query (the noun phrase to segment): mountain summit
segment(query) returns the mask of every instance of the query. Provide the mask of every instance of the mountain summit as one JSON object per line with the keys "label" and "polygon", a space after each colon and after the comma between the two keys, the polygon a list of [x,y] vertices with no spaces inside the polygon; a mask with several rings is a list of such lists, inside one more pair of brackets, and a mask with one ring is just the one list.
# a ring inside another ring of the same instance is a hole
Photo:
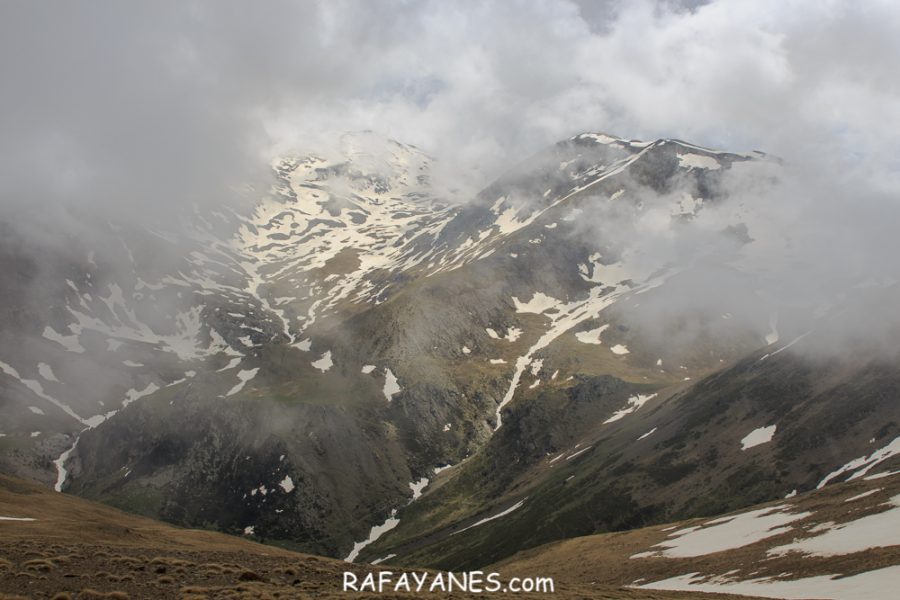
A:
{"label": "mountain summit", "polygon": [[432,181],[433,159],[411,146],[366,133],[344,135],[336,150],[274,160],[272,187],[252,208],[194,209],[170,232],[133,223],[84,222],[91,236],[64,241],[34,237],[6,223],[0,244],[3,284],[0,466],[63,491],[178,524],[209,528],[332,557],[459,569],[488,564],[544,542],[727,512],[855,477],[862,468],[897,466],[899,365],[874,346],[821,354],[851,313],[899,293],[890,281],[847,289],[837,305],[830,296],[786,307],[767,294],[765,261],[790,255],[791,236],[773,228],[752,198],[777,182],[782,164],[762,154],[721,152],[670,139],[644,142],[590,132],[559,142],[518,165],[464,204],[450,203]]}

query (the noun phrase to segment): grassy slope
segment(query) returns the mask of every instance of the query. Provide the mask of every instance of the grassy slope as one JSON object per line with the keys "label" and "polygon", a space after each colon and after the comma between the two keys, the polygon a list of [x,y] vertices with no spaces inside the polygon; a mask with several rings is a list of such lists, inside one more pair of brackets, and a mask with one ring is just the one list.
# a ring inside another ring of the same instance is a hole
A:
{"label": "grassy slope", "polygon": [[[0,516],[31,517],[34,521],[0,521],[0,598],[52,597],[57,598],[182,598],[196,600],[207,598],[366,598],[417,597],[413,594],[368,594],[345,593],[340,590],[344,570],[352,570],[361,578],[377,568],[366,565],[350,565],[336,560],[291,552],[219,533],[178,528],[122,512],[97,503],[64,494],[54,493],[35,483],[0,474]],[[617,586],[557,585],[557,598],[583,598],[673,600],[696,598],[723,598],[727,596],[627,590]],[[497,592],[489,598],[529,598],[528,594],[509,595]],[[476,596],[454,593],[454,599]],[[436,593],[432,597],[443,598],[447,595]]]}
{"label": "grassy slope", "polygon": [[[900,564],[900,546],[872,549],[861,552],[825,557],[812,557],[793,553],[772,558],[765,555],[767,549],[788,543],[798,537],[811,536],[808,530],[817,524],[828,522],[840,523],[885,510],[885,500],[900,492],[900,476],[870,481],[860,479],[800,495],[788,501],[775,501],[762,506],[789,504],[792,512],[811,512],[811,516],[794,523],[790,530],[773,537],[739,548],[693,558],[628,558],[666,539],[672,532],[673,526],[661,525],[630,531],[593,535],[559,541],[521,552],[488,567],[512,574],[540,572],[549,574],[568,584],[627,585],[641,578],[649,582],[687,573],[721,574],[736,569],[735,575],[743,579],[754,577],[773,577],[787,573],[789,578],[797,578],[838,573],[849,575],[893,565]],[[692,519],[678,523],[679,528],[699,525],[709,519]],[[845,500],[871,490],[880,490],[867,497],[849,502]]]}

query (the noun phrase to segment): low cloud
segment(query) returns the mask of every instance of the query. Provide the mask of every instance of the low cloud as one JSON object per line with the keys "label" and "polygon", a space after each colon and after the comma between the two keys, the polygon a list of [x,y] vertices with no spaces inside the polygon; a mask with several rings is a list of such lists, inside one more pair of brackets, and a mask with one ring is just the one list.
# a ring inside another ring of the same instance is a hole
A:
{"label": "low cloud", "polygon": [[263,186],[269,156],[274,152],[322,147],[344,130],[372,129],[420,147],[437,157],[461,196],[470,195],[506,168],[552,142],[583,130],[601,130],[636,138],[676,137],[715,147],[740,150],[757,148],[828,171],[861,172],[883,186],[896,186],[898,138],[889,125],[900,121],[900,92],[892,72],[900,53],[900,12],[895,3],[785,2],[524,2],[412,2],[378,6],[369,2],[275,2],[259,8],[238,2],[164,2],[136,7],[115,2],[16,3],[3,6],[0,67],[6,88],[0,106],[4,135],[0,143],[0,193],[4,210],[46,204],[88,206],[149,219],[190,202],[232,202],[247,185]]}
{"label": "low cloud", "polygon": [[[139,5],[118,2],[6,3],[0,9],[0,68],[5,83],[0,108],[0,220],[41,222],[44,228],[66,229],[84,213],[143,224],[176,226],[188,206],[249,203],[269,189],[269,160],[280,152],[317,151],[335,145],[341,132],[370,129],[419,147],[439,160],[435,178],[438,193],[464,202],[502,172],[555,141],[588,129],[639,139],[672,137],[727,150],[761,149],[785,160],[781,185],[765,190],[735,181],[731,196],[754,205],[767,222],[750,227],[750,237],[773,236],[787,244],[759,276],[767,297],[789,299],[818,294],[869,276],[896,275],[900,149],[900,90],[894,72],[900,58],[900,5],[886,0],[863,3],[748,0],[702,2],[622,1],[411,2],[272,1],[260,7],[241,2],[157,2]],[[678,240],[660,250],[683,252],[694,242],[709,241],[709,231],[694,228],[703,236]]]}

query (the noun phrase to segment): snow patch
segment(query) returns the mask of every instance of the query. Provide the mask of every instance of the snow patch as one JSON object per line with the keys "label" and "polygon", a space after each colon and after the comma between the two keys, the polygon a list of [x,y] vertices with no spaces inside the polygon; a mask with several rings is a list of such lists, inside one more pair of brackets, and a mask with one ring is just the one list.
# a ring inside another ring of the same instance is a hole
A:
{"label": "snow patch", "polygon": [[657,427],[655,427],[643,434],[637,438],[637,442],[648,437],[657,431]]}
{"label": "snow patch", "polygon": [[393,396],[402,390],[396,377],[389,368],[385,368],[385,384],[383,390],[383,392],[389,403]]}
{"label": "snow patch", "polygon": [[621,419],[625,416],[634,412],[643,406],[649,400],[657,396],[657,393],[646,395],[636,395],[628,398],[627,405],[613,414],[613,415],[603,422],[604,425]]}
{"label": "snow patch", "polygon": [[659,550],[651,550],[631,556],[631,558],[662,557],[677,558],[690,558],[742,547],[785,533],[792,529],[786,525],[810,516],[810,512],[792,513],[787,511],[788,505],[779,505],[771,507],[755,510],[711,520],[699,526],[688,527],[669,534],[668,539],[653,546]]}
{"label": "snow patch", "polygon": [[79,344],[78,335],[73,335],[63,336],[47,325],[42,334],[44,338],[57,343],[70,352],[79,353],[84,353],[85,349]]}
{"label": "snow patch", "polygon": [[244,370],[240,370],[237,374],[239,381],[239,383],[230,389],[226,396],[230,396],[239,392],[243,389],[247,382],[254,378],[260,369],[255,367],[254,369]]}
{"label": "snow patch", "polygon": [[759,428],[752,431],[741,440],[741,451],[760,445],[771,442],[776,431],[777,425],[768,426]]}
{"label": "snow patch", "polygon": [[869,490],[851,497],[844,500],[844,502],[852,502],[869,496],[881,491],[882,488],[874,488],[876,489]]}
{"label": "snow patch", "polygon": [[509,508],[495,515],[483,519],[471,525],[452,533],[451,535],[455,535],[476,527],[480,526],[488,522],[498,519],[507,515],[522,507],[527,499],[527,496],[526,498],[518,502]]}
{"label": "snow patch", "polygon": [[54,373],[52,369],[48,364],[42,362],[38,364],[38,370],[41,377],[48,381],[54,382],[58,382],[58,380]]}
{"label": "snow patch", "polygon": [[817,485],[816,489],[820,489],[825,486],[828,482],[848,472],[855,472],[847,479],[850,480],[865,476],[872,468],[894,456],[900,455],[900,435],[894,439],[894,440],[884,447],[877,450],[868,456],[864,456],[850,461],[838,469],[830,473]]}
{"label": "snow patch", "polygon": [[[767,555],[781,555],[791,552],[798,552],[808,555],[824,557],[849,554],[875,548],[900,545],[900,495],[894,495],[887,504],[891,507],[882,512],[865,516],[846,523],[832,524],[822,529],[820,534],[813,537],[797,539],[791,543],[768,550]],[[872,490],[846,501],[859,499],[877,491]]]}
{"label": "snow patch", "polygon": [[835,600],[881,600],[890,596],[889,590],[896,589],[896,583],[900,578],[900,566],[894,566],[867,571],[846,577],[840,574],[815,576],[796,579],[781,579],[761,578],[746,580],[739,580],[722,575],[711,577],[694,572],[638,586],[643,589],[647,589],[737,594],[773,598],[798,600],[812,598]]}
{"label": "snow patch", "polygon": [[393,509],[384,523],[372,527],[367,539],[361,542],[355,542],[353,548],[344,561],[350,563],[354,562],[363,548],[373,543],[385,533],[395,528],[401,522],[396,517],[397,509]]}
{"label": "snow patch", "polygon": [[413,496],[410,502],[417,500],[422,495],[423,491],[427,486],[429,482],[429,478],[423,477],[415,482],[410,482],[409,486],[413,493]]}
{"label": "snow patch", "polygon": [[578,341],[587,344],[602,344],[601,335],[605,330],[609,328],[609,324],[605,324],[594,329],[576,333],[575,336]]}
{"label": "snow patch", "polygon": [[311,363],[310,365],[324,373],[328,371],[334,364],[332,360],[331,351],[329,350],[324,353],[318,360]]}
{"label": "snow patch", "polygon": [[715,158],[692,153],[678,154],[679,165],[684,168],[696,168],[712,170],[717,170],[721,168],[721,166]]}

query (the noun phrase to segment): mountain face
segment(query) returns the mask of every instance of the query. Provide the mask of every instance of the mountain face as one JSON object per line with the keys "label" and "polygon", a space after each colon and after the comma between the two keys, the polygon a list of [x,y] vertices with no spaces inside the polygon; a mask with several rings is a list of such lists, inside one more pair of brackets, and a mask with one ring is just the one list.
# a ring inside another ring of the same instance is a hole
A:
{"label": "mountain face", "polygon": [[846,315],[899,293],[895,286],[859,287],[839,308],[826,304],[776,309],[759,289],[758,262],[787,243],[770,232],[735,180],[763,188],[778,177],[779,162],[764,155],[718,152],[675,140],[642,142],[586,133],[561,142],[520,164],[462,206],[445,203],[431,183],[432,159],[415,148],[365,133],[344,136],[338,152],[282,158],[273,163],[273,187],[251,207],[188,211],[170,231],[79,216],[80,234],[44,235],[3,223],[0,377],[0,468],[68,492],[182,525],[210,528],[329,556],[456,568],[485,565],[544,542],[724,512],[842,480],[873,460],[891,466],[900,434],[898,360],[875,345],[842,353],[817,354]]}

